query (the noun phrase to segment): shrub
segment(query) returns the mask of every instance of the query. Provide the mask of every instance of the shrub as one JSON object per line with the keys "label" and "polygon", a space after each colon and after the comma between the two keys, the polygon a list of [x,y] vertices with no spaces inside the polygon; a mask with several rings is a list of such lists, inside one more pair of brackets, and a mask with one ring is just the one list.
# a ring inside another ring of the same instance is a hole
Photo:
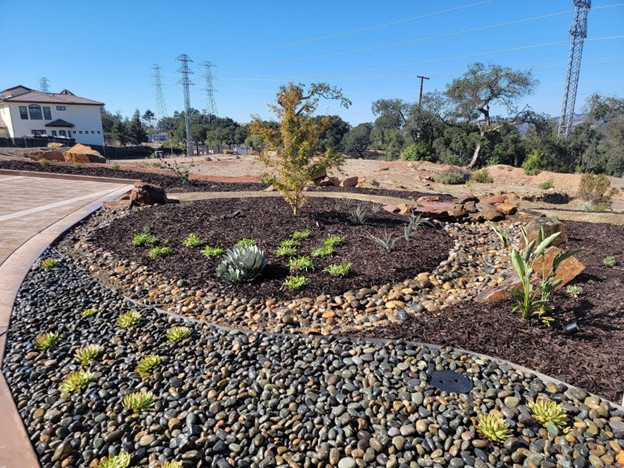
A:
{"label": "shrub", "polygon": [[84,310],[80,313],[81,317],[86,318],[88,318],[94,316],[96,313],[97,315],[98,309],[96,308],[89,308]]}
{"label": "shrub", "polygon": [[330,245],[323,245],[323,246],[316,248],[312,250],[311,255],[314,257],[320,257],[329,256],[333,255],[334,251],[333,247]]}
{"label": "shrub", "polygon": [[46,270],[54,268],[59,264],[58,260],[54,258],[47,258],[43,260],[42,260],[40,265],[43,270]]}
{"label": "shrub", "polygon": [[567,416],[565,411],[561,406],[561,405],[553,401],[545,399],[539,399],[533,403],[527,403],[532,412],[534,419],[545,427],[549,424],[553,424],[562,430],[567,424]]}
{"label": "shrub", "polygon": [[128,328],[138,323],[141,319],[141,313],[136,310],[129,310],[119,316],[116,322],[117,326],[121,328]]}
{"label": "shrub", "polygon": [[296,231],[292,234],[292,239],[297,240],[302,240],[306,239],[310,236],[311,232],[310,228],[306,226],[306,230]]}
{"label": "shrub", "polygon": [[275,256],[280,257],[289,257],[297,255],[297,251],[295,248],[291,247],[279,246],[274,252]]}
{"label": "shrub", "polygon": [[89,371],[85,370],[79,370],[69,374],[61,383],[59,387],[60,392],[64,394],[68,394],[82,391],[94,378],[94,374]]}
{"label": "shrub", "polygon": [[576,298],[580,297],[583,293],[584,292],[582,287],[581,286],[573,285],[568,285],[566,288],[566,293],[572,297]]}
{"label": "shrub", "polygon": [[608,256],[604,258],[602,262],[604,266],[611,267],[613,267],[617,265],[618,263],[617,259],[613,256]]}
{"label": "shrub", "polygon": [[459,169],[451,168],[439,172],[433,176],[434,181],[438,183],[449,185],[456,185],[463,184],[467,182],[470,176],[469,172],[465,171]]}
{"label": "shrub", "polygon": [[543,154],[537,150],[533,150],[522,164],[523,172],[527,175],[533,176],[539,174],[543,168],[542,164]]}
{"label": "shrub", "polygon": [[134,246],[141,247],[147,245],[152,245],[157,242],[157,238],[151,234],[149,228],[145,227],[142,232],[134,234],[132,242]]}
{"label": "shrub", "polygon": [[323,242],[323,246],[335,247],[340,245],[344,243],[345,239],[344,237],[335,235],[334,235],[327,237]]}
{"label": "shrub", "polygon": [[173,251],[171,247],[165,246],[161,246],[163,247],[154,247],[149,250],[148,254],[149,258],[154,259],[161,258],[165,258],[173,254]]}
{"label": "shrub", "polygon": [[174,343],[182,340],[190,336],[192,332],[190,328],[182,326],[176,326],[168,330],[166,336],[167,336],[167,340]]}
{"label": "shrub", "polygon": [[202,254],[207,257],[215,257],[221,255],[224,251],[224,249],[220,247],[215,247],[207,246],[203,249]]}
{"label": "shrub", "polygon": [[97,466],[99,468],[129,468],[131,461],[131,455],[126,452],[122,450],[118,455],[110,454],[102,459]]}
{"label": "shrub", "polygon": [[226,282],[233,283],[249,282],[253,280],[261,274],[267,263],[266,258],[261,250],[255,245],[238,245],[226,252],[225,258],[218,266],[216,272],[217,276]]}
{"label": "shrub", "polygon": [[610,187],[610,181],[609,177],[603,174],[598,175],[590,174],[583,174],[581,177],[578,190],[578,196],[588,202],[592,211],[601,211],[610,207],[612,197],[618,193],[617,189]]}
{"label": "shrub", "polygon": [[303,276],[288,276],[284,282],[285,286],[292,290],[296,290],[300,289],[304,287],[308,284],[308,280]]}
{"label": "shrub", "polygon": [[350,263],[336,264],[331,264],[324,269],[323,271],[328,273],[330,276],[339,277],[343,277],[348,275],[352,270],[353,265],[351,261]]}
{"label": "shrub", "polygon": [[135,369],[135,373],[136,373],[142,378],[147,378],[152,375],[153,370],[161,364],[163,359],[160,355],[151,354],[142,358],[138,363]]}
{"label": "shrub", "polygon": [[374,235],[370,233],[366,233],[368,238],[388,252],[391,252],[400,238],[394,234],[384,230],[384,233],[379,237]]}
{"label": "shrub", "polygon": [[486,168],[479,170],[472,173],[470,177],[471,180],[478,183],[493,183],[493,178],[491,177],[487,168]]}
{"label": "shrub", "polygon": [[257,245],[257,244],[255,240],[250,238],[245,237],[241,239],[235,244],[235,247],[254,246]]}
{"label": "shrub", "polygon": [[35,347],[40,350],[45,350],[56,344],[60,341],[60,337],[58,333],[54,332],[47,332],[40,335],[35,338],[34,343]]}
{"label": "shrub", "polygon": [[86,366],[90,364],[92,360],[98,356],[102,349],[101,345],[93,344],[87,344],[76,350],[74,354],[76,360],[80,362],[81,365]]}
{"label": "shrub", "polygon": [[204,242],[199,236],[193,233],[189,233],[185,240],[183,241],[183,245],[187,247],[200,247]]}
{"label": "shrub", "polygon": [[289,260],[288,264],[290,271],[309,271],[314,270],[314,265],[312,261],[309,257],[305,256],[300,256],[298,257],[294,257]]}
{"label": "shrub", "polygon": [[349,219],[353,224],[357,225],[361,225],[365,224],[366,220],[366,210],[362,204],[357,204],[354,209],[350,210]]}
{"label": "shrub", "polygon": [[503,443],[513,435],[507,422],[502,418],[494,414],[487,414],[485,415],[481,415],[478,419],[477,431],[483,436],[493,442],[498,443]]}
{"label": "shrub", "polygon": [[424,161],[435,162],[437,159],[434,150],[430,146],[425,143],[421,142],[416,142],[405,149],[401,155],[401,159],[408,161]]}
{"label": "shrub", "polygon": [[543,190],[547,190],[553,188],[554,186],[554,179],[550,178],[549,179],[539,184],[538,185],[539,188]]}
{"label": "shrub", "polygon": [[156,399],[155,395],[150,391],[141,390],[142,391],[131,393],[127,395],[123,398],[122,403],[123,407],[132,410],[136,415],[152,406],[155,403]]}

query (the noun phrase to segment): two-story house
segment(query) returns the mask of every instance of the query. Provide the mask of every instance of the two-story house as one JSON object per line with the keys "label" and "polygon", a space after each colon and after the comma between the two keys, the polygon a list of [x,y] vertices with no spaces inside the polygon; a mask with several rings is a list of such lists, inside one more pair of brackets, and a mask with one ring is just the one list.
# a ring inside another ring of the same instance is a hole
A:
{"label": "two-story house", "polygon": [[104,138],[101,117],[101,109],[104,103],[77,96],[68,90],[64,90],[59,93],[48,93],[35,90],[22,86],[17,86],[0,92],[0,137],[19,138],[31,136],[51,136],[73,138],[78,143],[89,145],[104,145]]}

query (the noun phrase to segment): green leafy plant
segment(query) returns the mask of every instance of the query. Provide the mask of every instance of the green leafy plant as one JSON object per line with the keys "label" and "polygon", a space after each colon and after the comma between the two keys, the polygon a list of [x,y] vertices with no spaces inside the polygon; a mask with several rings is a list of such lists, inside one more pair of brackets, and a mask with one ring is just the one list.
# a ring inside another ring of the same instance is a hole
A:
{"label": "green leafy plant", "polygon": [[81,317],[86,318],[92,317],[98,313],[98,309],[96,308],[89,308],[84,310],[80,312]]}
{"label": "green leafy plant", "polygon": [[58,260],[54,258],[47,258],[43,260],[42,260],[40,265],[43,270],[46,270],[54,268],[59,264]]}
{"label": "green leafy plant", "polygon": [[617,259],[613,256],[607,256],[602,260],[602,264],[605,266],[609,267],[613,267],[617,265],[618,263]]}
{"label": "green leafy plant", "polygon": [[300,231],[296,231],[291,235],[292,239],[297,240],[304,240],[310,237],[311,231],[309,227],[306,227],[306,229]]}
{"label": "green leafy plant", "polygon": [[309,271],[314,270],[314,265],[312,261],[309,257],[305,256],[300,256],[298,257],[294,257],[289,260],[288,264],[290,271]]}
{"label": "green leafy plant", "polygon": [[566,293],[572,297],[576,298],[580,297],[583,293],[584,292],[582,287],[581,286],[573,285],[569,285],[567,286],[566,287]]}
{"label": "green leafy plant", "polygon": [[149,250],[148,254],[149,258],[154,259],[161,258],[165,258],[172,255],[174,250],[170,247],[166,246],[161,246],[163,247],[154,247]]}
{"label": "green leafy plant", "polygon": [[140,247],[148,245],[152,245],[157,242],[157,238],[150,233],[150,228],[146,227],[139,233],[134,233],[132,242],[134,246]]}
{"label": "green leafy plant", "polygon": [[50,165],[50,161],[46,159],[40,159],[38,162],[41,167],[48,167]]}
{"label": "green leafy plant", "polygon": [[161,356],[155,354],[151,354],[142,358],[138,363],[134,371],[142,378],[148,378],[152,374],[154,369],[162,363],[163,359]]}
{"label": "green leafy plant", "polygon": [[507,248],[510,244],[510,241],[508,236],[506,232],[501,228],[500,228],[490,221],[488,221],[488,223],[490,227],[498,237],[503,247],[503,248]]}
{"label": "green leafy plant", "polygon": [[483,168],[483,169],[473,172],[470,177],[471,180],[478,183],[493,183],[493,178],[491,177],[487,168]]}
{"label": "green leafy plant", "polygon": [[522,164],[523,172],[527,175],[533,176],[539,174],[544,167],[543,162],[542,162],[545,158],[542,152],[538,150],[533,150],[528,156]]}
{"label": "green leafy plant", "polygon": [[80,362],[81,365],[86,366],[90,364],[99,354],[102,350],[102,346],[95,344],[87,344],[76,350],[74,354],[76,360]]}
{"label": "green leafy plant", "polygon": [[259,276],[265,268],[267,261],[263,252],[255,245],[246,245],[238,246],[238,245],[226,252],[225,258],[218,266],[216,272],[217,276],[226,282],[233,283],[250,282]]}
{"label": "green leafy plant", "polygon": [[204,242],[197,234],[193,233],[189,233],[185,240],[183,241],[183,245],[187,247],[200,247]]}
{"label": "green leafy plant", "polygon": [[118,316],[116,323],[120,328],[128,328],[138,323],[141,319],[141,313],[136,310],[130,310]]}
{"label": "green leafy plant", "polygon": [[436,157],[435,150],[429,145],[423,142],[416,142],[405,149],[401,154],[401,158],[406,161],[424,161],[435,162],[437,158]]}
{"label": "green leafy plant", "polygon": [[74,163],[72,166],[72,168],[77,169],[81,169],[82,167],[82,165],[78,163]]}
{"label": "green leafy plant", "polygon": [[490,413],[490,414],[481,415],[478,419],[477,431],[483,436],[493,442],[498,443],[503,443],[513,435],[508,424],[504,419],[499,416]]}
{"label": "green leafy plant", "polygon": [[334,251],[333,247],[329,245],[323,245],[322,247],[316,248],[312,250],[311,255],[314,257],[320,257],[329,256],[333,255]]}
{"label": "green leafy plant", "polygon": [[215,257],[221,255],[224,251],[224,249],[220,247],[215,247],[207,246],[203,249],[202,254],[207,257]]}
{"label": "green leafy plant", "polygon": [[40,350],[45,350],[56,344],[60,341],[60,337],[58,333],[54,332],[47,332],[40,335],[35,338],[34,343],[35,347]]}
{"label": "green leafy plant", "polygon": [[281,245],[274,251],[274,255],[278,257],[291,257],[297,255],[297,250],[293,247],[289,247],[281,246]]}
{"label": "green leafy plant", "polygon": [[82,391],[94,378],[94,374],[87,370],[82,369],[77,371],[70,373],[61,383],[59,387],[60,392],[64,394],[68,394]]}
{"label": "green leafy plant", "polygon": [[351,273],[353,265],[351,261],[347,263],[339,264],[331,264],[326,267],[323,271],[328,273],[330,276],[339,277],[344,277]]}
{"label": "green leafy plant", "polygon": [[235,247],[256,246],[257,244],[255,240],[250,238],[245,237],[241,239],[235,244]]}
{"label": "green leafy plant", "polygon": [[344,243],[345,239],[344,237],[336,235],[331,235],[324,240],[322,245],[325,246],[335,247],[340,245]]}
{"label": "green leafy plant", "polygon": [[617,194],[618,190],[612,187],[609,177],[604,174],[596,175],[587,173],[582,175],[579,183],[578,196],[587,202],[591,211],[601,211],[607,209],[611,206],[613,196]]}
{"label": "green leafy plant", "polygon": [[547,190],[553,188],[554,186],[554,180],[553,178],[549,178],[549,179],[539,184],[538,185],[539,188],[543,190]]}
{"label": "green leafy plant", "polygon": [[306,277],[302,276],[290,276],[285,279],[284,284],[287,287],[292,290],[298,290],[304,287],[308,284],[308,281]]}
{"label": "green leafy plant", "polygon": [[442,170],[433,176],[434,181],[438,183],[449,185],[457,185],[466,183],[470,177],[470,173],[466,171],[458,169],[451,168],[451,169]]}
{"label": "green leafy plant", "polygon": [[382,248],[388,252],[392,252],[400,238],[393,233],[384,230],[383,234],[379,236],[376,236],[370,233],[367,233],[367,237]]}
{"label": "green leafy plant", "polygon": [[348,218],[353,224],[357,225],[361,225],[365,224],[367,219],[365,207],[361,204],[357,204],[352,210],[350,210]]}
{"label": "green leafy plant", "polygon": [[112,163],[114,164],[111,164],[110,168],[113,170],[119,170],[121,166],[117,163]]}
{"label": "green leafy plant", "polygon": [[131,455],[126,452],[122,450],[118,455],[110,454],[102,459],[98,464],[98,468],[129,468],[131,461]]}
{"label": "green leafy plant", "polygon": [[[533,268],[536,260],[543,256],[547,248],[560,236],[561,232],[555,233],[545,239],[543,228],[540,228],[537,239],[529,241],[526,231],[523,227],[521,231],[525,246],[522,250],[512,248],[511,259],[512,265],[521,282],[522,289],[517,289],[512,292],[516,302],[513,306],[513,311],[520,311],[522,319],[528,319],[532,316],[536,316],[539,321],[549,326],[553,319],[546,315],[548,303],[551,295],[555,288],[561,283],[561,279],[555,279],[556,272],[560,264],[565,260],[580,251],[580,249],[572,249],[566,252],[561,252],[554,257],[552,266],[549,272],[541,271],[541,280],[534,286],[534,278],[536,274]],[[542,262],[545,267],[547,262]]]}
{"label": "green leafy plant", "polygon": [[167,340],[171,342],[178,342],[190,336],[192,332],[190,328],[183,326],[177,326],[169,329],[166,334]]}
{"label": "green leafy plant", "polygon": [[566,412],[561,405],[553,401],[546,399],[539,399],[534,402],[527,403],[532,412],[534,419],[545,427],[549,424],[553,424],[562,430],[567,424],[567,417]]}
{"label": "green leafy plant", "polygon": [[422,218],[420,214],[416,216],[415,215],[411,215],[407,223],[404,227],[403,232],[403,236],[406,241],[410,239],[412,235],[421,225],[426,224],[431,225],[431,222]]}
{"label": "green leafy plant", "polygon": [[280,243],[280,247],[291,248],[296,248],[300,246],[300,241],[296,239],[289,239],[284,240]]}
{"label": "green leafy plant", "polygon": [[141,390],[137,392],[131,393],[127,395],[123,398],[122,403],[123,407],[132,410],[136,415],[149,408],[155,403],[156,399],[155,395],[150,391]]}
{"label": "green leafy plant", "polygon": [[370,206],[370,212],[374,214],[379,213],[381,210],[383,206],[382,204],[378,203],[372,203]]}

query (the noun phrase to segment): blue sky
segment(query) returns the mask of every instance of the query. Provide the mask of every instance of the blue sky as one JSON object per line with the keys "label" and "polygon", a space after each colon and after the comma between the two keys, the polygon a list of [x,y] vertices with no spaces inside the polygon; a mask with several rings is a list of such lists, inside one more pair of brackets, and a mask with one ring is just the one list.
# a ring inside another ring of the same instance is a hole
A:
{"label": "blue sky", "polygon": [[[51,92],[66,88],[81,96],[105,102],[107,110],[130,116],[135,109],[156,111],[151,65],[161,65],[166,108],[169,114],[184,107],[176,57],[186,52],[192,59],[191,106],[201,109],[206,105],[202,61],[214,62],[217,113],[244,123],[252,113],[270,117],[267,104],[272,101],[279,86],[291,80],[306,83],[324,81],[341,88],[354,104],[346,111],[332,102],[321,102],[319,113],[337,113],[353,124],[373,120],[370,102],[382,98],[401,98],[411,102],[418,99],[419,75],[430,76],[424,90],[441,90],[475,61],[490,62],[532,71],[540,83],[534,94],[523,101],[539,112],[559,115],[568,55],[568,33],[572,19],[572,0],[385,0],[317,0],[309,2],[275,0],[218,2],[214,1],[90,1],[60,0],[53,2],[0,0],[0,29],[10,42],[4,46],[0,79],[0,90],[19,84],[36,88],[42,76],[49,78]],[[588,95],[594,92],[624,97],[624,3],[617,0],[594,0],[590,11],[576,108],[578,113]]]}

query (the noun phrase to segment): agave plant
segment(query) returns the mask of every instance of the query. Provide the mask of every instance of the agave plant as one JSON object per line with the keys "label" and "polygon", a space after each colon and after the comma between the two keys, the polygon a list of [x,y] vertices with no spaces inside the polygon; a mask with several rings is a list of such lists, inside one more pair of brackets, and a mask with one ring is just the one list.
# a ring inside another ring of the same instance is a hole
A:
{"label": "agave plant", "polygon": [[85,370],[78,370],[68,375],[60,384],[59,389],[63,394],[68,394],[82,391],[94,377],[94,374],[89,371]]}
{"label": "agave plant", "polygon": [[498,443],[503,443],[512,436],[512,434],[508,424],[503,418],[491,413],[489,414],[481,415],[478,420],[477,431],[482,435],[493,442]]}
{"label": "agave plant", "polygon": [[142,378],[148,378],[152,373],[155,368],[161,364],[163,359],[160,355],[151,354],[142,358],[138,363],[134,371]]}
{"label": "agave plant", "polygon": [[122,450],[118,455],[110,454],[102,459],[98,465],[97,464],[98,468],[126,468],[130,466],[131,460],[131,455],[126,452]]}
{"label": "agave plant", "polygon": [[75,358],[84,366],[89,365],[92,360],[101,352],[102,348],[100,345],[94,344],[88,344],[76,350],[74,354]]}
{"label": "agave plant", "polygon": [[545,427],[550,423],[552,423],[560,429],[563,429],[567,423],[567,416],[565,411],[561,405],[553,401],[546,399],[538,399],[536,402],[527,404],[532,411],[534,419],[536,420]]}
{"label": "agave plant", "polygon": [[36,337],[34,341],[35,346],[40,350],[45,350],[54,345],[60,340],[59,334],[55,332],[47,332],[43,334]]}
{"label": "agave plant", "polygon": [[80,313],[81,317],[86,318],[87,318],[91,317],[98,313],[98,309],[96,308],[89,308],[84,310]]}
{"label": "agave plant", "polygon": [[128,328],[134,325],[140,321],[141,317],[141,313],[136,310],[129,310],[119,316],[116,322],[120,328]]}
{"label": "agave plant", "polygon": [[155,396],[152,392],[143,390],[137,392],[131,393],[127,395],[123,398],[122,403],[123,407],[132,410],[136,414],[147,409],[153,405],[156,400]]}
{"label": "agave plant", "polygon": [[243,245],[236,246],[229,250],[225,254],[225,258],[218,266],[216,270],[217,276],[223,280],[230,283],[238,283],[251,281],[261,274],[267,263],[266,257],[260,249],[255,245]]}
{"label": "agave plant", "polygon": [[191,332],[190,328],[182,326],[176,326],[168,330],[166,334],[168,341],[173,342],[177,342],[182,340],[190,336]]}

